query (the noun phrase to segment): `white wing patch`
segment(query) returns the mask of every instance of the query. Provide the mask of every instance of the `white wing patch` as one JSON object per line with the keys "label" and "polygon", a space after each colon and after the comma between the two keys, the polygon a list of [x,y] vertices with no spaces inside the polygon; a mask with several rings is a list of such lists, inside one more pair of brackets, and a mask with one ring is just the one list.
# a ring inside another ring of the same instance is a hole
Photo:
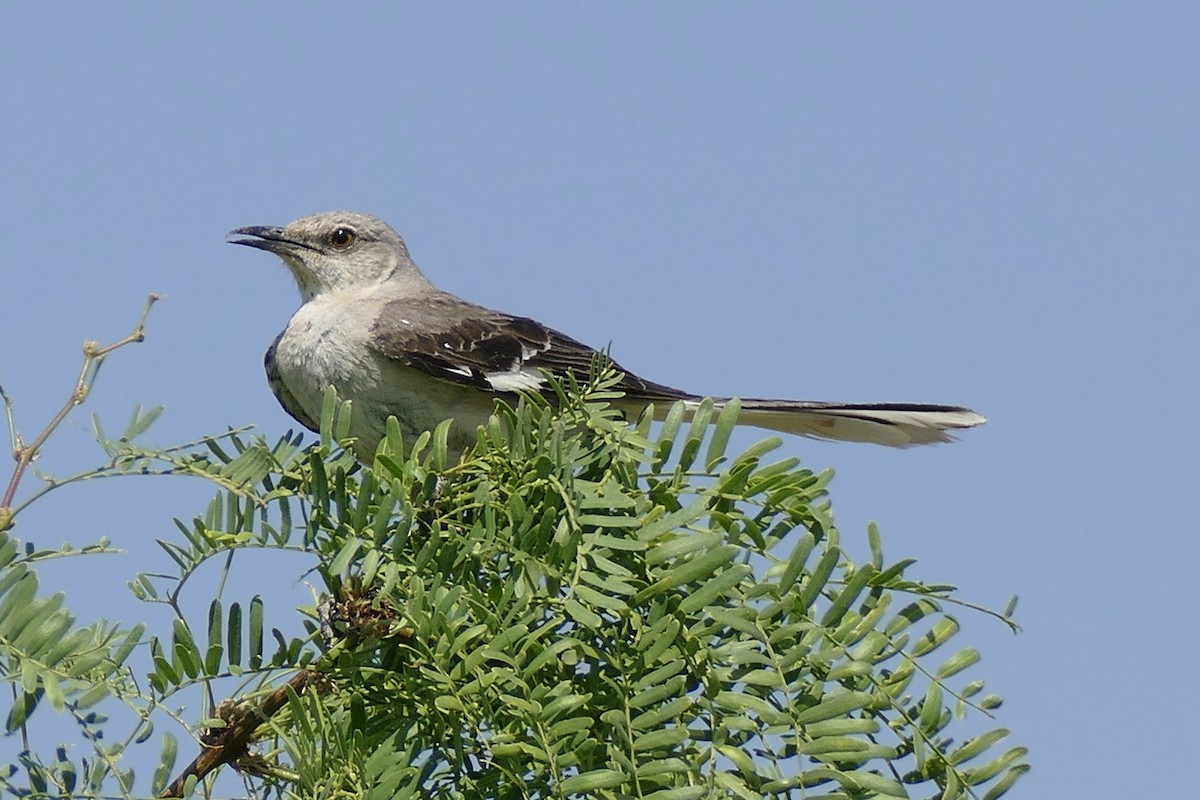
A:
{"label": "white wing patch", "polygon": [[504,372],[485,374],[485,379],[494,391],[501,392],[507,392],[537,390],[545,386],[545,379],[541,372],[535,369],[523,369],[518,365],[514,365],[514,369]]}
{"label": "white wing patch", "polygon": [[[543,352],[546,348],[532,347],[523,343],[521,347],[521,355],[513,359],[509,367],[501,371],[484,373],[483,378],[493,392],[508,393],[520,391],[536,391],[545,387],[546,381],[540,369],[526,365],[528,361]],[[477,381],[480,368],[461,365],[446,365],[442,368],[449,373]],[[455,351],[455,347],[449,342],[442,342],[441,347],[448,351]],[[477,345],[473,343],[469,349],[475,349]]]}
{"label": "white wing patch", "polygon": [[545,350],[541,348],[531,348],[523,343],[521,357],[514,360],[509,369],[503,372],[487,373],[484,378],[493,390],[499,392],[506,392],[540,390],[546,386],[546,380],[540,369],[526,366],[526,362]]}

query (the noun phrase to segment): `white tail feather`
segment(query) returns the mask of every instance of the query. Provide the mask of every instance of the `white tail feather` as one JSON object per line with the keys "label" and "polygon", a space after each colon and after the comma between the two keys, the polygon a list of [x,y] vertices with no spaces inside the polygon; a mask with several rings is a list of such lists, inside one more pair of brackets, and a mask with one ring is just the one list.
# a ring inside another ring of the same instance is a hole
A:
{"label": "white tail feather", "polygon": [[[984,423],[986,418],[968,408],[917,404],[843,404],[793,401],[743,399],[738,423],[779,432],[829,440],[869,443],[899,448],[954,441],[948,431],[974,427]],[[695,409],[697,401],[684,401],[690,409]],[[716,399],[719,408],[723,403],[722,399]]]}

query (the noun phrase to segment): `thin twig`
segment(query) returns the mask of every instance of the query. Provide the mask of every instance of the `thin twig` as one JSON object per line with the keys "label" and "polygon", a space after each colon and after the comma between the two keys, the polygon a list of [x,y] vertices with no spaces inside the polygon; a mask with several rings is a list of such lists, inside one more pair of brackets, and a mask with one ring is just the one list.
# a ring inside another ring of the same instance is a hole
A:
{"label": "thin twig", "polygon": [[0,401],[2,401],[4,406],[11,447],[15,458],[23,446],[23,443],[19,434],[16,429],[13,411],[13,402],[5,392],[2,386],[0,386]]}
{"label": "thin twig", "polygon": [[270,719],[286,704],[290,692],[302,694],[309,683],[318,673],[306,669],[301,671],[285,684],[276,689],[256,706],[244,706],[234,702],[218,712],[228,725],[214,737],[215,741],[205,744],[191,764],[180,773],[162,793],[160,797],[167,798],[182,797],[185,785],[193,775],[199,781],[224,764],[236,765],[237,761],[246,755],[248,746],[254,741],[254,733],[259,726]]}
{"label": "thin twig", "polygon": [[3,396],[17,464],[0,504],[0,531],[5,530],[11,521],[13,513],[11,506],[23,475],[49,437],[66,418],[71,410],[85,401],[91,389],[100,367],[108,354],[121,347],[144,340],[144,324],[151,307],[161,296],[156,294],[150,294],[132,332],[127,336],[111,344],[103,346],[93,341],[84,342],[84,360],[76,383],[69,399],[47,425],[29,445],[24,445],[12,421],[12,404],[7,396]]}
{"label": "thin twig", "polygon": [[391,631],[401,638],[412,639],[416,632],[408,626],[392,631],[397,616],[389,604],[385,609],[376,608],[369,595],[342,600],[330,614],[340,615],[338,621],[346,626],[345,630],[336,630],[334,635],[342,637],[328,646],[316,663],[301,667],[296,675],[258,701],[227,699],[217,707],[216,716],[225,723],[224,727],[206,732],[201,738],[201,751],[161,794],[164,798],[181,797],[190,778],[200,781],[226,763],[236,769],[246,766],[250,745],[257,740],[256,733],[286,705],[291,694],[300,695],[313,690],[319,696],[336,689],[335,677],[328,674],[345,654],[351,652],[366,639],[377,639]]}
{"label": "thin twig", "polygon": [[[198,471],[189,471],[187,462],[180,460],[171,460],[167,455],[185,451],[204,443],[206,439],[198,439],[193,441],[153,450],[132,450],[114,457],[109,464],[88,469],[72,475],[57,478],[43,476],[44,482],[11,507],[11,517],[15,515],[47,493],[81,481],[127,476],[131,473],[120,468],[137,459],[163,461],[167,466],[153,468],[145,467],[139,469],[136,474],[157,476],[187,474],[207,479],[230,491],[240,491],[242,487],[209,473]],[[219,440],[228,436],[253,430],[254,425],[247,425],[237,428],[232,428],[226,433],[211,438]]]}

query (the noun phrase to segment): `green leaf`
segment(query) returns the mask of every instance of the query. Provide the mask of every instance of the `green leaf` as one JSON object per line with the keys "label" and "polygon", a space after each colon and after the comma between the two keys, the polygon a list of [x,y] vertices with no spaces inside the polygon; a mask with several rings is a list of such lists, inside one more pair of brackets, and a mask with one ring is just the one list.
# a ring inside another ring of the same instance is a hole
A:
{"label": "green leaf", "polygon": [[[8,568],[15,557],[17,548],[16,541],[2,531],[0,531],[0,570]],[[4,593],[0,590],[0,594]]]}
{"label": "green leaf", "polygon": [[711,437],[705,457],[706,469],[711,473],[724,457],[727,446],[739,414],[741,405],[737,398],[732,398],[725,403],[721,409],[712,431]]}
{"label": "green leaf", "polygon": [[[32,573],[27,571],[23,564],[11,570],[0,581],[0,594],[3,598],[0,602],[0,636],[11,638],[19,631],[22,624],[27,621],[31,614],[29,610],[37,591],[37,579]],[[5,580],[11,577],[15,578],[11,583],[11,588],[4,585]]]}
{"label": "green leaf", "polygon": [[921,730],[928,733],[936,733],[943,725],[942,719],[944,710],[942,689],[939,683],[935,681],[929,684],[921,706],[918,720]]}
{"label": "green leaf", "polygon": [[685,527],[695,522],[708,513],[711,500],[702,497],[691,504],[677,511],[660,516],[648,515],[648,522],[637,532],[637,538],[644,542],[652,542],[665,534]]}
{"label": "green leaf", "polygon": [[674,443],[685,417],[685,406],[683,402],[677,402],[672,405],[663,421],[658,442],[656,446],[656,454],[653,468],[656,473],[660,471],[670,457]]}
{"label": "green leaf", "polygon": [[812,739],[842,736],[854,734],[873,734],[878,732],[880,726],[878,721],[869,717],[835,717],[824,721],[805,724],[804,729],[806,734]]}
{"label": "green leaf", "polygon": [[983,796],[982,800],[996,800],[1008,792],[1017,779],[1027,773],[1032,768],[1024,764],[1020,764],[1012,767],[1007,770],[1003,774]]}
{"label": "green leaf", "polygon": [[827,627],[835,627],[841,623],[843,617],[850,607],[860,596],[875,573],[873,566],[869,564],[864,564],[857,570],[835,598],[820,620],[820,624]]}
{"label": "green leaf", "polygon": [[713,402],[711,398],[705,398],[697,404],[692,412],[692,421],[685,439],[683,448],[679,456],[678,463],[679,468],[685,471],[691,469],[713,414]]}
{"label": "green leaf", "polygon": [[637,751],[659,750],[665,748],[671,748],[685,741],[688,737],[688,732],[686,728],[673,726],[646,733],[634,739],[632,748]]}
{"label": "green leaf", "polygon": [[129,423],[120,438],[126,441],[131,441],[146,431],[159,417],[165,410],[163,406],[157,406],[142,414],[142,406],[136,405],[133,411]]}
{"label": "green leaf", "polygon": [[113,652],[110,657],[117,666],[122,665],[136,646],[140,643],[145,631],[145,625],[140,623],[126,633],[125,637]]}
{"label": "green leaf", "polygon": [[665,789],[649,793],[644,796],[644,800],[697,800],[709,794],[708,788],[704,786],[687,786],[677,788]]}
{"label": "green leaf", "polygon": [[541,720],[550,721],[567,712],[572,711],[587,703],[593,695],[582,695],[567,693],[555,699],[543,706],[540,716]]}
{"label": "green leaf", "polygon": [[[636,709],[659,702],[669,697],[674,697],[678,695],[684,684],[684,677],[677,675],[656,685],[652,685],[636,694],[629,699],[628,704],[632,709]],[[674,662],[682,667],[682,662]]]}
{"label": "green leaf", "polygon": [[63,690],[58,678],[52,672],[43,672],[41,675],[41,685],[46,697],[52,709],[56,712],[62,712],[66,707],[66,701]]}
{"label": "green leaf", "polygon": [[558,786],[558,790],[565,795],[586,793],[599,789],[618,787],[627,781],[627,775],[619,770],[607,769],[594,770],[573,776],[562,781]]}
{"label": "green leaf", "polygon": [[339,404],[335,389],[330,385],[324,392],[319,421],[319,429],[321,433],[321,444],[328,448],[334,444],[332,438],[335,416],[339,408]]}
{"label": "green leaf", "polygon": [[727,745],[717,745],[716,748],[719,753],[726,758],[744,775],[748,777],[753,777],[758,774],[753,761],[750,757],[743,749]]}
{"label": "green leaf", "polygon": [[177,686],[180,682],[180,676],[163,654],[156,638],[152,637],[152,658],[154,666],[154,670],[149,676],[152,683],[157,681],[156,688],[160,693],[166,691],[168,686]]}
{"label": "green leaf", "polygon": [[940,611],[940,607],[937,602],[927,598],[922,598],[912,602],[899,611],[889,622],[883,632],[888,636],[894,637],[907,628],[923,619],[930,614]]}
{"label": "green leaf", "polygon": [[[583,540],[589,547],[606,548],[614,550],[635,552],[645,550],[647,546],[644,542],[634,538],[625,538],[593,533],[584,534]],[[625,517],[590,515],[583,515],[578,519],[581,525],[591,525],[612,528],[629,528],[636,527],[641,523],[637,517]]]}
{"label": "green leaf", "polygon": [[348,566],[358,553],[365,543],[361,540],[357,538],[350,538],[344,544],[336,555],[330,562],[328,568],[329,575],[340,575],[344,574]]}
{"label": "green leaf", "polygon": [[164,733],[158,762],[154,771],[152,781],[152,793],[156,796],[160,796],[164,791],[174,771],[178,747],[176,738],[171,733]]}
{"label": "green leaf", "polygon": [[20,682],[20,687],[26,695],[32,695],[38,693],[41,675],[40,666],[34,659],[25,658],[19,662]]}
{"label": "green leaf", "polygon": [[864,708],[871,704],[873,697],[870,693],[851,691],[841,691],[825,695],[819,703],[798,713],[795,717],[796,724],[805,725],[834,719]]}
{"label": "green leaf", "polygon": [[679,605],[679,612],[689,614],[707,606],[717,604],[719,600],[723,599],[733,603],[739,601],[741,596],[731,590],[738,585],[753,571],[750,566],[743,564],[734,564],[719,575],[710,579],[698,589],[689,594]]}
{"label": "green leaf", "polygon": [[249,661],[248,665],[250,669],[255,670],[261,668],[264,652],[264,613],[262,597],[256,595],[250,602],[249,627],[248,634],[250,642]]}
{"label": "green leaf", "polygon": [[52,666],[60,660],[57,650],[65,631],[73,624],[73,618],[61,608],[63,597],[61,593],[47,601],[35,602],[32,606],[33,611],[20,633],[11,640],[12,647],[25,652],[27,656],[40,659],[45,666]]}
{"label": "green leaf", "polygon": [[581,601],[595,608],[599,608],[619,613],[627,610],[627,605],[618,597],[614,597],[603,594],[582,584],[573,588],[573,594]]}
{"label": "green leaf", "polygon": [[603,621],[600,616],[583,606],[579,601],[569,597],[564,601],[563,606],[564,610],[574,619],[586,627],[594,629],[601,627]]}
{"label": "green leaf", "polygon": [[720,691],[714,699],[714,703],[723,708],[740,713],[747,713],[762,719],[767,725],[788,725],[791,721],[787,715],[768,701],[755,695],[744,692],[730,691]]}
{"label": "green leaf", "polygon": [[[646,554],[646,563],[650,565],[658,565],[674,561],[694,552],[708,550],[721,545],[726,540],[722,531],[710,531],[706,532],[683,533],[656,546]],[[707,503],[704,503],[705,509],[707,512]]]}
{"label": "green leaf", "polygon": [[[678,719],[686,712],[692,709],[694,702],[689,696],[681,696],[671,700],[636,716],[630,722],[630,728],[636,731],[659,728],[667,721]],[[676,692],[682,685],[682,678],[678,678],[668,682],[676,687]]]}
{"label": "green leaf", "polygon": [[462,712],[466,709],[458,698],[450,695],[442,695],[435,698],[434,703],[436,708],[444,713],[457,712]]}
{"label": "green leaf", "polygon": [[226,634],[226,646],[228,665],[233,666],[240,666],[242,662],[242,613],[240,604],[235,602],[230,605]]}
{"label": "green leaf", "polygon": [[661,574],[660,580],[666,581],[670,586],[677,587],[703,580],[708,578],[721,567],[729,565],[738,551],[738,547],[731,545],[724,545],[712,549],[671,568]]}
{"label": "green leaf", "polygon": [[871,563],[875,568],[876,572],[882,568],[884,561],[882,546],[882,541],[879,529],[877,525],[874,521],[870,521],[867,526],[868,542],[872,557]]}
{"label": "green leaf", "polygon": [[857,771],[846,775],[847,780],[843,782],[854,787],[888,797],[908,798],[909,794],[902,784],[890,778],[864,771]]}
{"label": "green leaf", "polygon": [[800,608],[809,609],[824,589],[838,561],[842,556],[840,548],[828,541],[825,550],[813,571],[803,585],[797,602]]}
{"label": "green leaf", "polygon": [[816,543],[815,537],[811,531],[805,531],[801,536],[792,550],[780,579],[779,588],[780,596],[790,592],[797,579],[801,574]]}
{"label": "green leaf", "polygon": [[970,770],[965,775],[965,779],[968,785],[978,785],[992,779],[1005,770],[1016,765],[1027,753],[1027,749],[1023,747],[1013,747],[1001,755],[984,765]]}
{"label": "green leaf", "polygon": [[221,659],[224,653],[221,643],[224,637],[222,605],[219,598],[215,598],[210,602],[208,618],[208,634],[207,647],[204,658],[204,669],[206,675],[215,675],[220,671]]}
{"label": "green leaf", "polygon": [[22,728],[39,703],[42,694],[38,693],[19,692],[11,707],[5,721],[5,731],[10,734]]}
{"label": "green leaf", "polygon": [[938,667],[935,674],[940,679],[946,679],[976,664],[982,659],[978,650],[972,647],[967,647],[955,654]]}
{"label": "green leaf", "polygon": [[996,744],[1009,736],[1009,730],[1002,728],[998,728],[987,732],[967,741],[960,747],[950,752],[947,756],[949,763],[956,765],[964,763],[977,757],[991,748]]}
{"label": "green leaf", "polygon": [[109,686],[103,683],[95,683],[74,699],[76,707],[81,710],[85,710],[92,707],[107,698],[111,693]]}
{"label": "green leaf", "polygon": [[913,656],[919,658],[931,652],[941,646],[959,631],[959,625],[953,617],[946,616],[938,620],[927,633],[918,638],[910,651]]}

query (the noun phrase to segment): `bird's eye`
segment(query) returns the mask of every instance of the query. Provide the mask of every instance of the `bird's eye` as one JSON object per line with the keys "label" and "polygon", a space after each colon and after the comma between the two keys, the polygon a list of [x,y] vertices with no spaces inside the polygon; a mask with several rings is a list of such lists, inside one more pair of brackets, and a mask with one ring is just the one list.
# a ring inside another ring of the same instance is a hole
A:
{"label": "bird's eye", "polygon": [[352,228],[344,226],[340,226],[333,230],[329,237],[329,241],[334,248],[344,250],[351,246],[355,240],[356,234]]}

